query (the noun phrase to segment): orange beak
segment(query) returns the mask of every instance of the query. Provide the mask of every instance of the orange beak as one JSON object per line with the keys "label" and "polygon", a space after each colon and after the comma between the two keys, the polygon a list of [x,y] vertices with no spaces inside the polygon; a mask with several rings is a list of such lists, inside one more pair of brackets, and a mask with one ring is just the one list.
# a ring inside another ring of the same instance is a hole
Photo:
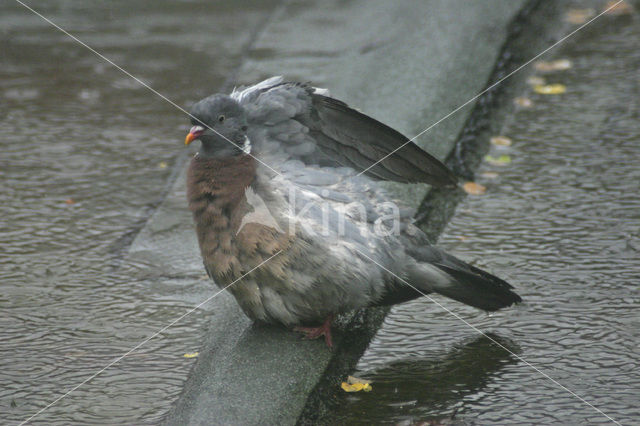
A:
{"label": "orange beak", "polygon": [[185,139],[185,145],[189,145],[192,141],[198,139],[205,130],[205,128],[201,126],[193,126],[190,130],[188,134]]}

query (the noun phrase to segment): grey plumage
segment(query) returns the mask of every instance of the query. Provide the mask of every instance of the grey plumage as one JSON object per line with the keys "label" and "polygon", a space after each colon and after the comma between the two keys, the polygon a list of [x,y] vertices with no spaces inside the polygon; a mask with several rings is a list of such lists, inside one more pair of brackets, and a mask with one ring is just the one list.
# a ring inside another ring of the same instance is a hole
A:
{"label": "grey plumage", "polygon": [[[327,316],[366,306],[402,302],[420,295],[377,264],[381,265],[424,293],[436,292],[489,312],[521,301],[509,284],[429,245],[423,233],[412,224],[412,210],[401,207],[376,181],[423,182],[438,186],[453,186],[456,177],[440,162],[396,131],[305,84],[284,82],[278,76],[253,86],[235,91],[230,96],[218,95],[204,99],[193,107],[194,127],[187,140],[201,139],[202,149],[189,168],[188,193],[190,207],[193,212],[205,267],[218,285],[226,285],[274,254],[280,254],[229,288],[247,315],[256,320],[292,325],[321,322]],[[264,217],[254,211],[256,203],[248,203],[245,193],[249,187],[252,198],[259,195],[273,223],[247,223],[246,217]],[[403,145],[407,145],[361,175],[357,174]],[[231,143],[250,144],[251,155]],[[268,166],[255,162],[251,156],[258,158]]]}

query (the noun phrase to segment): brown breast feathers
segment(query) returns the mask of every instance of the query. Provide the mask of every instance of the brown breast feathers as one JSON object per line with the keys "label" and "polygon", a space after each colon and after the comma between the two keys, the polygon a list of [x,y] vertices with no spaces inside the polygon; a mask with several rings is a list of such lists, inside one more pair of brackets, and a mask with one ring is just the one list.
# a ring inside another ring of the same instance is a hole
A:
{"label": "brown breast feathers", "polygon": [[[247,201],[246,192],[256,178],[256,160],[247,154],[236,157],[224,158],[202,158],[196,155],[192,160],[188,170],[187,183],[187,195],[190,209],[193,215],[198,239],[204,263],[208,273],[219,285],[227,284],[235,280],[279,251],[289,248],[293,240],[285,233],[259,223],[242,223],[242,219],[254,209]],[[260,274],[268,273],[271,277],[278,276],[284,278],[285,259],[280,255],[268,263]]]}

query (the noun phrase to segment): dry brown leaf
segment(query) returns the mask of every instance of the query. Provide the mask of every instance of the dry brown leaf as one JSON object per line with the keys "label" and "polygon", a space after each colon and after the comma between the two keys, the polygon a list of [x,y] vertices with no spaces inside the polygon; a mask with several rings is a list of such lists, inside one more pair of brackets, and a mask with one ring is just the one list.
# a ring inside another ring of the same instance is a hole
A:
{"label": "dry brown leaf", "polygon": [[71,205],[75,204],[75,200],[74,200],[71,198],[65,200],[65,204],[70,205]]}
{"label": "dry brown leaf", "polygon": [[471,195],[481,195],[485,193],[486,191],[486,187],[482,185],[478,184],[474,182],[466,182],[463,186],[464,191],[467,193]]}
{"label": "dry brown leaf", "polygon": [[589,8],[582,9],[569,9],[565,15],[565,21],[575,25],[583,24],[586,22],[596,14],[596,10]]}
{"label": "dry brown leaf", "polygon": [[505,136],[495,136],[490,138],[491,145],[492,144],[496,146],[507,147],[512,145],[512,143],[511,139]]}

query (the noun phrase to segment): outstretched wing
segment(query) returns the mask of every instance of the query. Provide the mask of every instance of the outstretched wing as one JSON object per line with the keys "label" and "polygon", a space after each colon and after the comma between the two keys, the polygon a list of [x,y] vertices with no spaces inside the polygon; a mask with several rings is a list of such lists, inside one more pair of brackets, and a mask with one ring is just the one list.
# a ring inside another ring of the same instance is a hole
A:
{"label": "outstretched wing", "polygon": [[382,123],[351,108],[345,103],[325,95],[324,91],[302,83],[284,82],[281,77],[273,77],[254,86],[239,91],[235,90],[231,95],[243,105],[247,112],[250,125],[250,137],[255,148],[261,155],[277,153],[287,160],[296,159],[308,164],[324,166],[344,166],[353,168],[358,172],[366,170],[366,174],[373,178],[407,183],[422,182],[437,186],[454,186],[457,180],[454,174],[438,160],[423,150],[400,133]]}

